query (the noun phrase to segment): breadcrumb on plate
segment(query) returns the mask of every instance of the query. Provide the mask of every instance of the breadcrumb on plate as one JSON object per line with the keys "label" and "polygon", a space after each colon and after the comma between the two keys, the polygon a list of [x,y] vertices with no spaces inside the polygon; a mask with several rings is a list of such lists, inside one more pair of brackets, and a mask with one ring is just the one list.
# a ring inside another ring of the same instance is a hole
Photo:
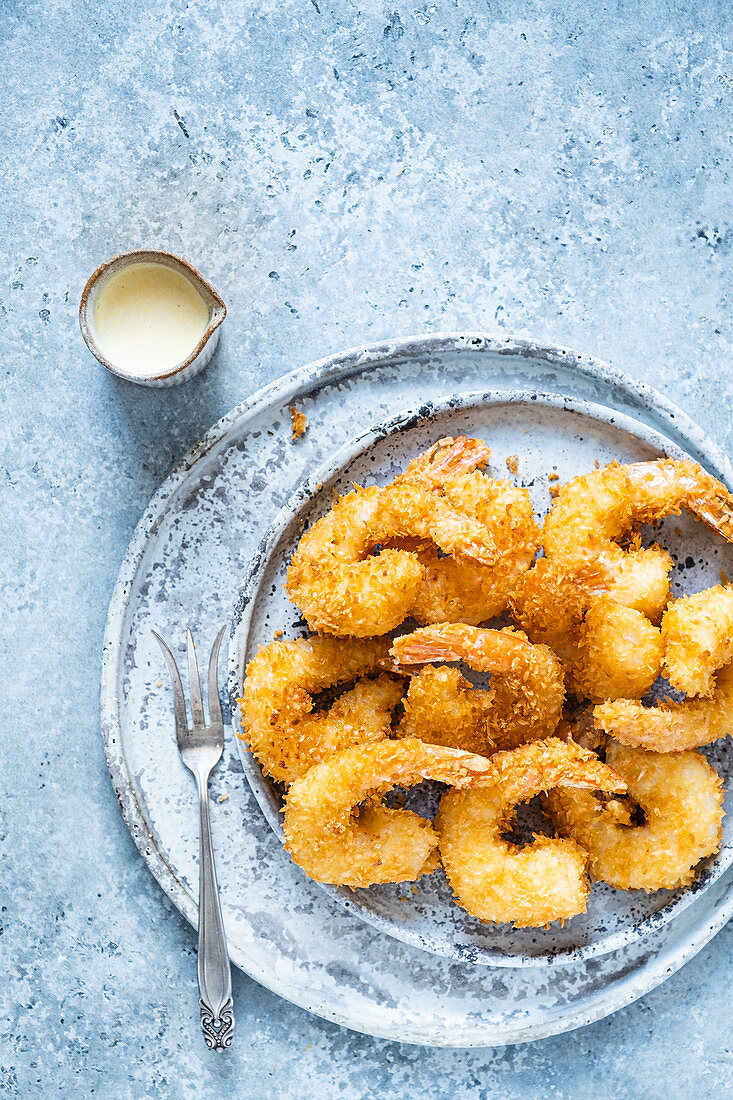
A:
{"label": "breadcrumb on plate", "polygon": [[292,439],[295,441],[301,438],[307,429],[308,421],[306,414],[299,410],[295,405],[290,405],[290,410],[292,422]]}

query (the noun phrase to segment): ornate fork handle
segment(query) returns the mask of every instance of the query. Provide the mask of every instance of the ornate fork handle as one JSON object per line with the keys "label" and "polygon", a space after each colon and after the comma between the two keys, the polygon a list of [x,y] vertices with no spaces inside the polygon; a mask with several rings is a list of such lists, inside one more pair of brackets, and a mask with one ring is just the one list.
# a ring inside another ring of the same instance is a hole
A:
{"label": "ornate fork handle", "polygon": [[200,995],[201,1025],[206,1044],[211,1049],[223,1051],[231,1044],[234,1027],[233,1005],[230,967],[217,882],[209,815],[208,786],[209,772],[196,775],[199,800],[200,822],[200,854],[198,976]]}

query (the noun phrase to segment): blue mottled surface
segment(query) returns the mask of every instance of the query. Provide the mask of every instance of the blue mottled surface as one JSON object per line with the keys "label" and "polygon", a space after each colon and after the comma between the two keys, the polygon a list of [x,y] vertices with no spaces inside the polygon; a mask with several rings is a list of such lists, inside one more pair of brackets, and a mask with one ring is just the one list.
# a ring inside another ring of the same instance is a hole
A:
{"label": "blue mottled surface", "polygon": [[[236,974],[238,1029],[233,1051],[218,1060],[203,1049],[195,1016],[195,937],[149,876],[125,830],[107,775],[98,734],[98,658],[107,603],[124,548],[149,497],[177,459],[216,418],[264,382],[294,366],[345,346],[426,330],[466,328],[524,333],[597,354],[663,389],[731,449],[731,359],[733,23],[724,5],[651,2],[637,15],[627,5],[564,3],[421,4],[269,0],[261,4],[50,1],[2,4],[0,128],[5,178],[0,200],[2,386],[0,576],[3,594],[0,873],[3,984],[0,996],[0,1086],[11,1096],[316,1097],[731,1096],[731,929],[658,990],[614,1017],[565,1037],[497,1051],[429,1051],[371,1040],[310,1017]],[[91,360],[79,337],[76,313],[81,287],[96,263],[124,247],[167,246],[194,261],[222,292],[230,311],[216,358],[204,375],[174,392],[148,392],[111,378]]]}

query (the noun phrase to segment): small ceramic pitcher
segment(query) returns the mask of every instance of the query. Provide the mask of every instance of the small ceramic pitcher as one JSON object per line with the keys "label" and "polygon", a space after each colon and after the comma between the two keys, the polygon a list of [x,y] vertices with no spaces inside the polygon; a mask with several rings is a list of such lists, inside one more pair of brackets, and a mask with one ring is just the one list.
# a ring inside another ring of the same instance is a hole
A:
{"label": "small ceramic pitcher", "polygon": [[[82,295],[79,314],[82,334],[87,345],[99,362],[112,373],[124,379],[148,386],[159,387],[173,386],[191,378],[202,370],[210,360],[217,345],[220,333],[219,329],[226,315],[225,303],[213,287],[198,270],[185,260],[169,252],[160,250],[146,249],[120,253],[99,266],[86,283]],[[108,279],[127,266],[138,263],[159,264],[171,267],[191,282],[208,308],[208,322],[200,340],[185,359],[158,373],[132,374],[121,368],[106,357],[100,347],[95,334],[94,323],[95,308],[99,293]]]}

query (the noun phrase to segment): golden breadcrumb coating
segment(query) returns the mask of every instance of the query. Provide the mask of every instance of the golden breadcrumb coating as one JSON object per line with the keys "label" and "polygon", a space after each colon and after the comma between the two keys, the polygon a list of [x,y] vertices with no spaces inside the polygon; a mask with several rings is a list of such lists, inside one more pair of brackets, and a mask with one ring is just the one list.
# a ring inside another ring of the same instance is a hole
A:
{"label": "golden breadcrumb coating", "polygon": [[489,922],[512,922],[517,926],[540,926],[584,912],[590,888],[585,872],[587,856],[575,841],[536,835],[533,842],[521,849],[502,836],[511,826],[517,805],[542,791],[561,785],[579,786],[610,791],[624,791],[625,783],[592,753],[571,742],[552,739],[525,745],[491,757],[495,778],[491,785],[482,785],[466,791],[453,790],[444,795],[435,824],[439,837],[441,858],[458,903],[471,914]]}
{"label": "golden breadcrumb coating", "polygon": [[[548,564],[539,563],[532,572],[521,579],[511,600],[518,621],[532,639],[552,645],[569,667],[569,688],[580,696],[622,698],[640,689],[629,680],[625,656],[636,632],[643,655],[641,663],[648,675],[639,678],[642,685],[651,673],[658,643],[637,618],[624,617],[628,641],[619,642],[620,652],[600,650],[597,639],[585,641],[581,626],[595,595],[608,594],[619,604],[641,612],[656,625],[668,599],[670,556],[658,547],[622,549],[617,540],[629,535],[640,524],[680,513],[683,507],[727,539],[733,542],[733,497],[723,485],[691,461],[662,460],[624,465],[615,463],[569,480],[560,490],[543,524],[542,541]],[[588,666],[589,653],[603,664],[599,670]],[[605,642],[611,644],[612,631],[604,631]]]}
{"label": "golden breadcrumb coating", "polygon": [[639,524],[655,521],[685,509],[729,540],[733,540],[733,498],[724,485],[705,472],[693,461],[661,460],[624,465],[616,463],[574,478],[563,486],[545,521],[542,537],[543,545],[548,556],[568,559],[586,549],[595,553],[612,550],[615,542]]}
{"label": "golden breadcrumb coating", "polygon": [[715,687],[715,672],[733,660],[733,587],[716,586],[692,596],[685,596],[672,602],[665,613],[662,623],[662,637],[665,645],[664,672],[675,689],[692,696],[711,696]]}
{"label": "golden breadcrumb coating", "polygon": [[[302,537],[290,564],[286,587],[290,597],[302,611],[312,629],[325,633],[365,637],[387,633],[414,612],[419,621],[466,606],[465,615],[487,617],[504,608],[512,582],[534,558],[539,536],[528,492],[482,475],[476,467],[485,465],[490,452],[482,442],[461,437],[442,440],[409,464],[407,470],[386,487],[357,488],[345,496]],[[461,591],[473,564],[480,580],[471,580],[471,590]],[[440,560],[436,550],[449,557]]]}
{"label": "golden breadcrumb coating", "polygon": [[387,675],[361,680],[349,691],[339,697],[328,710],[313,713],[313,695],[327,688],[357,679],[377,670],[379,663],[387,657],[389,641],[378,639],[363,640],[349,639],[313,638],[305,640],[276,641],[260,649],[248,665],[240,704],[245,738],[267,774],[288,784],[315,763],[350,745],[382,739],[390,734],[392,712],[402,698],[403,685]]}
{"label": "golden breadcrumb coating", "polygon": [[548,644],[563,661],[566,669],[568,690],[580,697],[598,700],[642,696],[659,675],[662,653],[661,635],[648,619],[651,614],[658,621],[667,598],[671,556],[658,546],[647,550],[622,552],[618,561],[599,561],[592,556],[564,560],[541,558],[517,583],[510,600],[515,617],[532,641]]}
{"label": "golden breadcrumb coating", "polygon": [[308,420],[307,415],[298,409],[294,404],[288,407],[291,414],[291,426],[292,430],[291,435],[293,441],[296,441],[302,437],[306,430],[308,425]]}
{"label": "golden breadcrumb coating", "polygon": [[643,824],[633,825],[615,808],[609,812],[595,795],[588,791],[553,790],[546,798],[546,807],[560,835],[574,839],[588,852],[590,876],[622,889],[651,891],[688,885],[693,881],[697,863],[719,850],[722,832],[722,784],[716,772],[698,752],[685,752],[671,754],[650,752],[609,741],[606,752],[606,761],[628,784],[628,793],[644,814]]}
{"label": "golden breadcrumb coating", "polygon": [[498,747],[506,748],[548,736],[555,730],[560,719],[564,698],[563,673],[559,660],[546,645],[532,645],[523,633],[508,628],[497,630],[481,629],[469,625],[446,623],[420,629],[396,639],[390,653],[400,668],[426,663],[463,661],[477,671],[492,673],[492,699],[476,711],[478,720],[482,723],[484,710],[488,719],[488,736]]}
{"label": "golden breadcrumb coating", "polygon": [[317,881],[359,887],[380,883],[410,881],[437,868],[437,836],[430,822],[411,812],[382,806],[379,799],[394,786],[410,786],[429,778],[464,788],[475,783],[492,770],[490,762],[483,757],[440,746],[426,745],[414,738],[349,748],[314,767],[291,785],[286,798],[284,824],[287,850],[295,862]]}
{"label": "golden breadcrumb coating", "polygon": [[477,690],[456,668],[428,665],[411,678],[407,695],[404,700],[404,714],[397,731],[397,736],[417,738],[425,743],[443,745],[488,756],[495,749],[490,734],[490,713],[494,698],[494,690]]}
{"label": "golden breadcrumb coating", "polygon": [[713,694],[707,697],[690,698],[677,702],[664,699],[657,706],[647,707],[638,702],[619,700],[597,705],[594,711],[594,720],[597,728],[611,734],[623,744],[642,747],[662,753],[677,752],[704,746],[733,733],[733,664],[724,667],[717,675]]}
{"label": "golden breadcrumb coating", "polygon": [[575,680],[585,698],[598,702],[610,699],[626,698],[637,699],[647,693],[659,675],[663,656],[663,644],[660,630],[651,624],[643,613],[620,604],[607,595],[592,600],[579,634],[578,657],[575,669]]}
{"label": "golden breadcrumb coating", "polygon": [[449,621],[477,625],[500,614],[507,608],[510,594],[519,577],[531,566],[539,545],[539,531],[528,492],[504,481],[494,480],[483,475],[474,475],[481,490],[480,503],[476,498],[476,484],[470,486],[472,492],[450,495],[451,503],[471,513],[493,532],[495,543],[502,550],[493,565],[483,565],[467,558],[442,556],[433,548],[419,550],[417,556],[425,571],[417,596],[410,610],[410,616],[422,624]]}

